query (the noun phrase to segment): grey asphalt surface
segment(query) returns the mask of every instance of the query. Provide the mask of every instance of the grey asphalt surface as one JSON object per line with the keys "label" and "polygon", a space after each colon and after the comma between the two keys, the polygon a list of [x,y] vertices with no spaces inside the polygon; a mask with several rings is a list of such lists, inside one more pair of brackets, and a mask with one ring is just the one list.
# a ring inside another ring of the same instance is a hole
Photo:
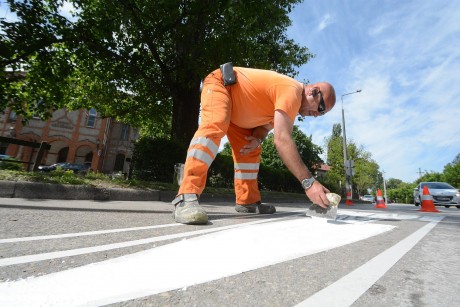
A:
{"label": "grey asphalt surface", "polygon": [[[388,205],[388,209],[375,209],[371,203],[339,207],[339,218],[361,220],[366,223],[393,225],[395,230],[346,245],[212,281],[112,304],[112,306],[294,306],[303,302],[318,291],[329,288],[342,278],[421,229],[434,217],[444,217],[437,225],[361,295],[354,301],[353,306],[460,306],[458,287],[460,283],[460,265],[458,261],[460,218],[460,210],[453,208],[440,208],[441,213],[421,212],[412,205],[396,204]],[[32,260],[17,264],[1,265],[0,283],[38,277],[73,269],[179,242],[182,238],[173,238],[153,243],[148,243],[71,255],[39,260],[38,255],[105,246],[112,244],[193,232],[228,226],[243,227],[249,222],[306,219],[302,212],[306,204],[276,202],[277,214],[267,216],[235,213],[232,201],[226,200],[201,202],[210,217],[210,224],[203,226],[196,226],[175,224],[171,217],[171,196],[167,195],[167,201],[149,200],[128,201],[107,199],[99,200],[92,194],[83,200],[63,199],[45,199],[33,194],[23,198],[7,196],[2,187],[2,197],[0,201],[0,240],[22,238],[26,240],[15,242],[0,242],[0,263],[23,256],[31,256]],[[371,214],[377,218],[360,218],[358,214]],[[33,240],[26,239],[38,236],[57,236]],[[13,193],[23,193],[20,186],[16,186]],[[62,234],[78,234],[68,238]],[[311,236],[322,236],[317,233],[307,233]],[[29,188],[35,194],[38,188]],[[267,232],[260,236],[270,236]],[[405,219],[408,215],[415,218]],[[110,190],[106,195],[113,195]]]}

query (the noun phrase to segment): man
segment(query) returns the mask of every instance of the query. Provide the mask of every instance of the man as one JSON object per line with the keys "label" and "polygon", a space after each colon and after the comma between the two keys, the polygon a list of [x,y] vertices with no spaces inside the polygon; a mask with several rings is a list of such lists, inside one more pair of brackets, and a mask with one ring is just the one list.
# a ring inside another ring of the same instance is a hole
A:
{"label": "man", "polygon": [[201,96],[201,122],[190,144],[184,168],[184,175],[177,196],[173,201],[174,208],[173,215],[176,222],[186,224],[207,224],[208,217],[204,209],[199,205],[198,198],[205,187],[208,169],[218,152],[222,136],[227,135],[232,148],[235,172],[234,182],[236,198],[236,212],[270,214],[277,212],[274,206],[262,204],[257,180],[262,142],[270,130],[274,128],[274,142],[281,158],[290,171],[300,182],[311,201],[325,208],[330,204],[325,194],[330,191],[316,181],[302,160],[292,137],[294,121],[297,115],[315,117],[325,114],[333,108],[336,99],[334,88],[329,83],[323,82],[305,85],[291,78],[272,71],[235,67],[233,71],[237,83],[225,86],[221,70],[217,69],[208,75],[204,80]]}

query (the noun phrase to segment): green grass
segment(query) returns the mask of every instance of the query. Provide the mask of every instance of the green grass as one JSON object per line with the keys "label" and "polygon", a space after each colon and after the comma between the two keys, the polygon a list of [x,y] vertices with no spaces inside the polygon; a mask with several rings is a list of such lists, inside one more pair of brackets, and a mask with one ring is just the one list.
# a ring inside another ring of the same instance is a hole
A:
{"label": "green grass", "polygon": [[124,187],[152,190],[165,190],[178,189],[173,184],[150,182],[146,182],[135,180],[125,180],[122,178],[111,178],[110,176],[100,173],[96,173],[90,172],[85,175],[81,175],[75,174],[71,171],[66,171],[58,169],[47,173],[37,172],[30,172],[7,170],[0,170],[0,180],[37,182],[61,184],[83,185],[90,186],[107,188]]}
{"label": "green grass", "polygon": [[[15,181],[24,181],[63,184],[81,185],[104,188],[130,188],[146,190],[174,191],[178,191],[178,186],[172,183],[144,181],[136,180],[126,180],[123,178],[113,177],[100,173],[96,173],[90,172],[85,175],[79,175],[75,174],[71,171],[66,171],[58,169],[49,173],[33,172],[28,172],[12,170],[0,170],[0,180]],[[290,193],[271,191],[261,191],[262,196],[274,198],[291,198],[304,199],[306,196],[302,193]],[[229,188],[222,188],[206,187],[203,193],[221,195],[234,195],[234,190]]]}

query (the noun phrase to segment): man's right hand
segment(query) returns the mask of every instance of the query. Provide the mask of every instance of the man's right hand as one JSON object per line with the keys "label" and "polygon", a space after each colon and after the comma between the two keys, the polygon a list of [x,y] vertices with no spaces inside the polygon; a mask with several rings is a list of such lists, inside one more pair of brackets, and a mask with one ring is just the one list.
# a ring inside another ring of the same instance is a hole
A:
{"label": "man's right hand", "polygon": [[306,189],[305,193],[307,196],[314,204],[318,204],[320,206],[324,208],[327,208],[330,204],[330,203],[326,196],[326,193],[330,193],[331,192],[317,181],[315,181],[311,187],[307,190]]}

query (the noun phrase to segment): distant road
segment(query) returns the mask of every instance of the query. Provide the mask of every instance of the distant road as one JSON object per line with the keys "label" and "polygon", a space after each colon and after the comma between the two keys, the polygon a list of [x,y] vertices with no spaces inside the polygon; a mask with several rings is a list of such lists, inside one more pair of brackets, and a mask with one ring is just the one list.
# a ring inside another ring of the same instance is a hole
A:
{"label": "distant road", "polygon": [[340,205],[337,221],[305,217],[305,206],[299,203],[277,204],[278,213],[270,216],[236,214],[231,202],[211,202],[203,204],[210,216],[210,224],[203,226],[191,226],[174,223],[171,217],[171,204],[166,202],[89,201],[0,198],[0,306],[74,305],[151,306],[166,305],[181,306],[460,306],[458,287],[460,283],[458,252],[460,245],[460,209],[440,207],[441,213],[422,213],[414,205],[392,204],[386,209],[375,209],[373,204]]}

